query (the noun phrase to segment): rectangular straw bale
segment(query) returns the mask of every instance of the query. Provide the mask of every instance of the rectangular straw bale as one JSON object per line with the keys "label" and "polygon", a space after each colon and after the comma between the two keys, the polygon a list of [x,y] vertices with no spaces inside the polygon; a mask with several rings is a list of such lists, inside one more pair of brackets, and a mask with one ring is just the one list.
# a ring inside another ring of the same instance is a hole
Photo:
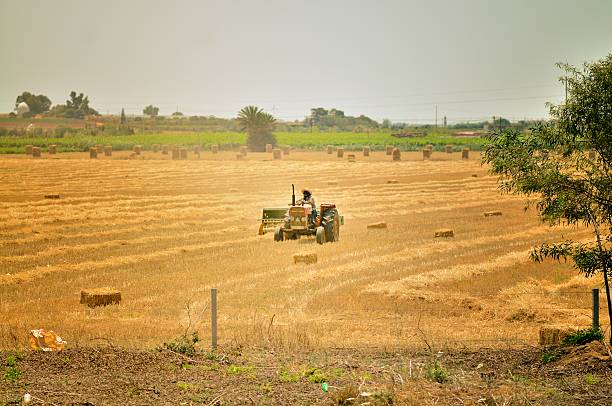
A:
{"label": "rectangular straw bale", "polygon": [[174,146],[172,149],[172,160],[179,160],[180,158],[180,154],[179,147]]}
{"label": "rectangular straw bale", "polygon": [[153,144],[152,147],[152,152],[157,153],[159,150],[159,144]]}
{"label": "rectangular straw bale", "polygon": [[32,155],[33,147],[34,146],[29,144],[25,146],[25,153],[28,155]]}
{"label": "rectangular straw bale", "polygon": [[281,149],[276,148],[272,150],[273,155],[273,159],[278,160],[280,160],[282,158]]}
{"label": "rectangular straw bale", "polygon": [[211,145],[211,151],[213,154],[217,154],[219,151],[219,146],[220,145],[215,144]]}
{"label": "rectangular straw bale", "polygon": [[363,149],[363,156],[366,157],[370,156],[370,147],[368,146],[364,146]]}
{"label": "rectangular straw bale", "polygon": [[186,160],[187,158],[187,149],[185,148],[179,148],[179,153],[181,161],[182,160]]}
{"label": "rectangular straw bale", "polygon": [[470,149],[466,147],[462,149],[462,159],[469,159],[469,155]]}
{"label": "rectangular straw bale", "polygon": [[427,160],[431,158],[431,153],[432,153],[431,149],[425,148],[422,151],[423,160]]}
{"label": "rectangular straw bale", "polygon": [[349,162],[354,162],[356,161],[356,157],[355,154],[348,154],[347,157]]}
{"label": "rectangular straw bale", "polygon": [[89,307],[106,306],[112,304],[119,304],[121,301],[121,295],[120,291],[112,289],[106,288],[97,288],[95,289],[89,289],[81,290],[81,294],[80,303],[85,304]]}
{"label": "rectangular straw bale", "polygon": [[486,211],[488,212],[484,212],[484,216],[487,217],[498,216],[502,216],[502,212],[500,211]]}
{"label": "rectangular straw bale", "polygon": [[89,151],[90,159],[97,159],[97,157],[98,151],[96,147],[90,147]]}
{"label": "rectangular straw bale", "polygon": [[162,154],[164,155],[168,155],[169,151],[169,146],[167,145],[162,145],[161,150]]}
{"label": "rectangular straw bale", "polygon": [[247,146],[243,146],[245,145],[241,146],[240,145],[239,152],[240,154],[246,156],[248,151],[248,150]]}
{"label": "rectangular straw bale", "polygon": [[266,144],[265,147],[265,151],[268,153],[272,153],[273,147],[273,145],[271,144]]}
{"label": "rectangular straw bale", "polygon": [[566,328],[548,327],[542,327],[539,331],[539,344],[543,346],[547,346],[560,344],[566,337],[574,331],[574,330]]}
{"label": "rectangular straw bale", "polygon": [[286,146],[282,148],[283,154],[284,155],[290,155],[291,147],[287,146]]}
{"label": "rectangular straw bale", "polygon": [[392,152],[392,160],[395,161],[400,161],[401,159],[401,152],[399,148],[394,148]]}
{"label": "rectangular straw bale", "polygon": [[136,155],[140,155],[141,153],[142,148],[141,145],[134,145],[133,147],[133,151]]}
{"label": "rectangular straw bale", "polygon": [[327,150],[327,154],[332,154],[333,152],[333,146],[331,145],[327,145],[326,150]]}
{"label": "rectangular straw bale", "polygon": [[43,196],[45,197],[43,198],[48,199],[59,199],[62,197],[58,194],[47,194]]}
{"label": "rectangular straw bale", "polygon": [[338,158],[342,158],[344,155],[344,148],[337,148],[337,156]]}
{"label": "rectangular straw bale", "polygon": [[440,230],[436,230],[434,236],[434,238],[447,238],[454,237],[454,233],[453,230],[449,229],[442,229]]}
{"label": "rectangular straw bale", "polygon": [[453,151],[453,145],[449,144],[447,144],[446,146],[445,144],[445,149],[446,153],[451,154]]}
{"label": "rectangular straw bale", "polygon": [[394,147],[392,146],[386,146],[385,152],[386,150],[386,155],[392,155]]}
{"label": "rectangular straw bale", "polygon": [[51,154],[56,154],[57,152],[57,146],[56,144],[52,144],[48,146],[48,153]]}
{"label": "rectangular straw bale", "polygon": [[318,258],[316,253],[302,253],[300,254],[296,254],[293,256],[294,262],[294,264],[302,263],[305,264],[312,264],[317,263]]}
{"label": "rectangular straw bale", "polygon": [[193,151],[195,154],[199,154],[201,151],[201,147],[200,145],[196,145],[193,147]]}

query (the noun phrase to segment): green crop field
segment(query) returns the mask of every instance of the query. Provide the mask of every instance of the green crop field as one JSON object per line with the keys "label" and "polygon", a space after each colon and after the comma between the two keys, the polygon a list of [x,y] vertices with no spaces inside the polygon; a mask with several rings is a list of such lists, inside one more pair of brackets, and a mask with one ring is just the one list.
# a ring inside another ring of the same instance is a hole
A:
{"label": "green crop field", "polygon": [[[56,144],[59,152],[85,151],[90,147],[97,144],[112,145],[114,150],[129,150],[135,145],[141,145],[145,150],[150,149],[153,144],[162,144],[190,146],[200,145],[206,148],[213,144],[219,144],[222,149],[231,149],[245,143],[246,135],[242,133],[230,132],[170,132],[166,133],[139,133],[131,135],[104,135],[68,134],[63,137],[43,136],[0,136],[0,153],[23,153],[27,144],[42,147],[44,152],[48,145]],[[387,145],[396,146],[403,150],[417,150],[428,144],[432,144],[436,150],[440,150],[447,144],[453,144],[457,150],[463,147],[468,147],[474,150],[479,150],[484,141],[483,137],[455,137],[446,132],[432,132],[424,136],[405,138],[395,138],[389,132],[379,132],[365,133],[339,132],[279,132],[275,133],[279,144],[306,149],[323,149],[327,145],[341,146],[349,150],[358,149],[367,144],[374,150],[381,150]]]}

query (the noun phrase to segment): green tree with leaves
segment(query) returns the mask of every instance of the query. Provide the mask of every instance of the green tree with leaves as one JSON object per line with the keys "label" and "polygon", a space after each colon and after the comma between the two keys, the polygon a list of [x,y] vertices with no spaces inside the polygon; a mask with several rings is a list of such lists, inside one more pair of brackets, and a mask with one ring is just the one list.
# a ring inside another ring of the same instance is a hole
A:
{"label": "green tree with leaves", "polygon": [[82,93],[78,94],[74,91],[69,94],[70,99],[63,105],[55,105],[50,112],[53,115],[63,117],[81,119],[89,115],[98,115],[97,111],[89,106],[89,98]]}
{"label": "green tree with leaves", "polygon": [[587,242],[570,240],[553,243],[545,243],[533,249],[531,256],[534,261],[540,262],[547,258],[558,260],[572,260],[577,271],[587,277],[602,277],[606,295],[609,321],[612,326],[612,304],[610,296],[610,283],[612,267],[612,53],[603,59],[592,63],[587,63],[580,69],[567,64],[558,65],[567,74],[560,79],[567,86],[568,96],[565,103],[558,105],[549,105],[552,120],[537,125],[529,131],[523,132],[511,128],[504,131],[491,132],[483,154],[483,161],[491,165],[491,172],[499,176],[500,187],[504,192],[537,196],[537,209],[542,219],[553,225],[563,223],[587,227],[592,233],[593,239]]}
{"label": "green tree with leaves", "polygon": [[242,130],[247,132],[247,145],[251,151],[265,151],[265,145],[268,144],[276,145],[277,141],[272,132],[276,121],[272,115],[255,106],[247,106],[239,111],[237,119],[240,125]]}
{"label": "green tree with leaves", "polygon": [[155,117],[157,116],[159,112],[159,108],[155,106],[151,105],[147,106],[143,109],[143,114],[151,117]]}
{"label": "green tree with leaves", "polygon": [[40,95],[36,95],[26,91],[25,91],[16,98],[15,109],[21,102],[25,102],[28,106],[30,110],[28,115],[34,115],[43,113],[49,111],[52,103],[50,99],[46,96],[41,94]]}

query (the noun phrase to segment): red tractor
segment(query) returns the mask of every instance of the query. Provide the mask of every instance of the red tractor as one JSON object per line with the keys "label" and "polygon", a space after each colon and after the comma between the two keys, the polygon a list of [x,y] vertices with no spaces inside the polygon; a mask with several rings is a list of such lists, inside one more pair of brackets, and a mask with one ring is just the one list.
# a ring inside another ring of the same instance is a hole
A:
{"label": "red tractor", "polygon": [[343,217],[339,215],[336,205],[331,203],[325,203],[321,204],[316,216],[312,216],[313,207],[308,204],[296,204],[294,184],[292,187],[292,203],[288,209],[270,208],[264,209],[262,223],[260,230],[260,234],[265,234],[266,228],[270,229],[270,225],[276,225],[274,232],[274,241],[294,240],[298,239],[302,236],[315,236],[317,243],[322,244],[326,242],[335,242],[339,240],[340,226],[343,222]]}

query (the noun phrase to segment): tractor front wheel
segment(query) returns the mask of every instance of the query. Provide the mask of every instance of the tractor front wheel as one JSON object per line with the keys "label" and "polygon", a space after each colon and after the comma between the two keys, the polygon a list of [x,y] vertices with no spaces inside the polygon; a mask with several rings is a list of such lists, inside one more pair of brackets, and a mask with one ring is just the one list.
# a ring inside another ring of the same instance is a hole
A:
{"label": "tractor front wheel", "polygon": [[274,241],[279,242],[283,241],[284,239],[283,231],[281,227],[279,226],[275,228],[274,235]]}
{"label": "tractor front wheel", "polygon": [[325,242],[325,231],[324,227],[320,226],[316,228],[316,242],[319,244],[324,244]]}

